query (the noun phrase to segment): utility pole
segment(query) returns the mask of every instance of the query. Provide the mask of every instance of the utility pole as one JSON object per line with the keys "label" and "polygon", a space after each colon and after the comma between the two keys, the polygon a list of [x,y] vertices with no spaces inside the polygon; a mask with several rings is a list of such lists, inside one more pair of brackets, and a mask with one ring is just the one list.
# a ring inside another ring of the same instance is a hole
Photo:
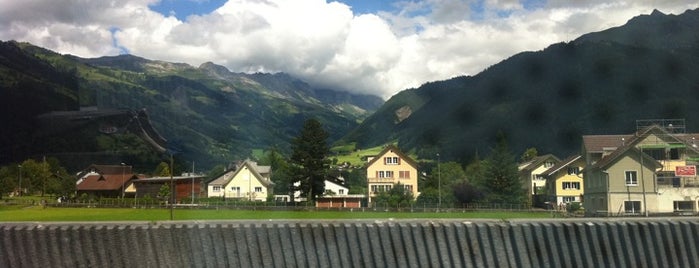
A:
{"label": "utility pole", "polygon": [[192,176],[191,181],[191,203],[193,206],[194,202],[194,164],[195,162],[193,160],[192,165],[192,170],[190,176]]}
{"label": "utility pole", "polygon": [[173,162],[174,162],[173,158],[173,154],[171,152],[170,157],[170,220],[174,220],[174,203],[175,199],[174,194],[175,196],[174,185],[174,180],[173,175],[174,171],[173,166],[174,168]]}
{"label": "utility pole", "polygon": [[126,164],[122,162],[121,164],[122,168],[122,173],[121,190],[121,198],[122,202],[123,202],[125,190],[125,185],[124,187],[125,181],[125,168]]}
{"label": "utility pole", "polygon": [[22,196],[22,165],[18,165],[19,171],[19,177],[18,192],[18,196]]}
{"label": "utility pole", "polygon": [[441,193],[441,174],[440,161],[441,163],[440,155],[441,154],[437,153],[438,163],[437,168],[438,166],[438,206],[441,210],[442,191]]}

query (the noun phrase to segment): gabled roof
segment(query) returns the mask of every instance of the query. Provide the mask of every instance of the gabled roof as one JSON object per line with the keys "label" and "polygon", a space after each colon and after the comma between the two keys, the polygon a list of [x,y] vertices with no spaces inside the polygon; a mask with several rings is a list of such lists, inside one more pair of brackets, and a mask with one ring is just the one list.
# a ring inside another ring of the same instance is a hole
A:
{"label": "gabled roof", "polygon": [[[266,187],[271,187],[274,183],[261,174],[258,170],[259,166],[256,165],[256,163],[250,160],[246,160],[240,164],[236,170],[230,170],[219,176],[219,177],[208,183],[210,185],[223,185],[227,184],[240,173],[243,167],[247,167],[256,178],[259,181]],[[265,168],[267,175],[271,169],[267,166],[260,166]]]}
{"label": "gabled roof", "polygon": [[587,153],[601,153],[606,151],[613,150],[624,145],[627,141],[631,139],[635,135],[583,135],[583,145]]}
{"label": "gabled roof", "polygon": [[556,161],[557,163],[561,161],[560,159],[555,156],[551,154],[547,154],[542,156],[538,156],[531,160],[527,162],[520,164],[521,170],[520,168],[520,172],[524,172],[535,169],[546,161],[552,159]]}
{"label": "gabled roof", "polygon": [[132,179],[135,177],[131,174],[127,174],[123,177],[122,174],[113,174],[101,175],[98,174],[94,175],[90,175],[83,179],[76,187],[77,190],[103,190],[107,191],[116,190],[120,190],[124,186]]}
{"label": "gabled roof", "polygon": [[337,178],[328,177],[327,179],[326,177],[325,183],[330,183],[346,189],[349,189],[348,186],[336,179]]}
{"label": "gabled roof", "polygon": [[617,149],[617,150],[612,153],[604,157],[592,166],[592,168],[603,169],[608,167],[617,161],[628,152],[637,154],[641,156],[645,160],[644,163],[648,163],[653,164],[657,168],[662,167],[662,164],[647,154],[636,148],[635,148],[633,144],[629,144]]}
{"label": "gabled roof", "polygon": [[417,164],[413,159],[409,157],[400,150],[399,148],[392,144],[389,144],[378,154],[370,161],[367,163],[367,167],[371,166],[372,165],[377,161],[382,158],[385,154],[391,151],[396,154],[404,161],[410,165],[414,168],[417,169]]}
{"label": "gabled roof", "polygon": [[567,167],[576,161],[582,158],[582,156],[580,155],[574,155],[568,157],[560,162],[554,165],[554,166],[542,173],[542,175],[546,176],[550,176],[554,174],[562,169]]}
{"label": "gabled roof", "polygon": [[651,125],[633,134],[623,135],[583,135],[583,142],[585,149],[588,153],[600,153],[606,151],[615,150],[623,146],[630,145],[634,146],[652,133],[658,133],[663,136],[668,137],[675,140],[676,142],[685,144],[689,149],[699,154],[699,133],[670,133],[664,128],[657,125]]}
{"label": "gabled roof", "polygon": [[108,174],[116,174],[120,175],[124,174],[130,175],[133,173],[132,166],[128,165],[104,165],[92,164],[78,173],[78,177],[82,177],[83,175],[87,174],[93,170],[94,170],[98,173],[103,175]]}

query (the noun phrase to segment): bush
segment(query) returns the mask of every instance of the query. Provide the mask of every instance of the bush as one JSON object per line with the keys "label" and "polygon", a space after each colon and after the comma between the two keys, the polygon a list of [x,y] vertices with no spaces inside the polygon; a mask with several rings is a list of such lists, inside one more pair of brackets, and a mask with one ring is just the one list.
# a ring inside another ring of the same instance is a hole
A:
{"label": "bush", "polygon": [[579,211],[582,207],[580,203],[581,202],[570,202],[572,203],[568,203],[566,207],[567,212],[572,213]]}

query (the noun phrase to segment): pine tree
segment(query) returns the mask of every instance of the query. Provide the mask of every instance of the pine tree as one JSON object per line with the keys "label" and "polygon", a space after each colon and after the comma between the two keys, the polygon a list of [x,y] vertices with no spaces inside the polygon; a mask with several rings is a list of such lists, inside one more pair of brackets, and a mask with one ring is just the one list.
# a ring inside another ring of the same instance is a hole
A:
{"label": "pine tree", "polygon": [[518,171],[514,155],[509,151],[505,135],[501,133],[498,133],[496,146],[489,157],[484,171],[485,185],[488,195],[486,198],[489,202],[516,204],[521,203],[524,199],[524,191],[518,175]]}
{"label": "pine tree", "polygon": [[324,185],[329,166],[329,161],[326,157],[329,151],[326,139],[330,136],[322,127],[321,123],[315,119],[309,119],[304,122],[303,128],[300,133],[292,142],[292,153],[290,161],[291,177],[290,185],[299,182],[299,187],[289,187],[295,190],[300,190],[302,196],[314,201],[317,196],[321,196],[325,192]]}

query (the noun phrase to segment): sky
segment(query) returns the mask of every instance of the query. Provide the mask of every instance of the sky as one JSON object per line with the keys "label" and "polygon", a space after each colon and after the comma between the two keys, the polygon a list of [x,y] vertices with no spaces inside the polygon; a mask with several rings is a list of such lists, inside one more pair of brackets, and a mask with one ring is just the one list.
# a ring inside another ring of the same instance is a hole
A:
{"label": "sky", "polygon": [[234,72],[285,72],[297,77],[316,87],[376,95],[386,99],[402,90],[419,86],[425,83],[465,75],[473,75],[519,52],[541,50],[554,43],[571,41],[580,35],[622,25],[631,18],[657,9],[666,14],[680,14],[686,10],[699,8],[697,0],[638,0],[618,1],[596,0],[401,0],[397,1],[363,0],[124,0],[99,1],[79,0],[0,0],[0,40],[14,40],[32,43],[61,53],[87,57],[111,56],[128,53],[149,59],[188,63],[196,67],[207,61],[222,65]]}

